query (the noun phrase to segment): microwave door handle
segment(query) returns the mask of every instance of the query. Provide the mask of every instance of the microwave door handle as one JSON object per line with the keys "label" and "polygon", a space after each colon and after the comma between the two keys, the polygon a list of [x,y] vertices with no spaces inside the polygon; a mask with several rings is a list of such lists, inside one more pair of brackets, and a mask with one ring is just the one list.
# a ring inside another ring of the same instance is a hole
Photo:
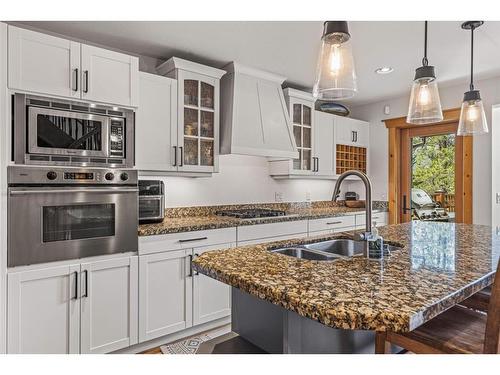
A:
{"label": "microwave door handle", "polygon": [[91,189],[93,188],[87,189],[78,189],[72,188],[74,189],[40,189],[18,190],[12,190],[8,193],[11,195],[18,195],[41,194],[68,193],[84,192],[85,193],[99,193],[118,194],[138,192],[138,188],[133,188],[111,189],[97,188]]}

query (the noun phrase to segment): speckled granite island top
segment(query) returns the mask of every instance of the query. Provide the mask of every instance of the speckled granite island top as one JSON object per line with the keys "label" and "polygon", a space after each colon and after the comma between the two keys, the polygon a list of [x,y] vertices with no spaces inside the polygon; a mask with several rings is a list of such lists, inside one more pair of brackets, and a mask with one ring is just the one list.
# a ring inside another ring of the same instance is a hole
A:
{"label": "speckled granite island top", "polygon": [[[346,233],[335,235],[276,242],[208,252],[195,259],[192,266],[199,272],[257,297],[263,299],[334,328],[375,330],[410,331],[479,290],[492,283],[500,252],[500,237],[488,226],[446,223],[416,222],[382,227],[379,232],[387,242],[403,246],[381,262],[360,257],[347,258],[333,261],[309,261],[269,252],[268,250],[285,246],[307,243],[338,237],[346,237]],[[355,232],[348,232],[348,236]]]}
{"label": "speckled granite island top", "polygon": [[[139,236],[159,235],[164,234],[233,227],[260,224],[332,217],[358,213],[359,214],[364,212],[364,208],[350,208],[328,201],[325,202],[314,202],[312,207],[300,207],[290,208],[288,204],[273,204],[217,206],[211,206],[191,207],[175,209],[176,208],[168,209],[170,212],[161,223],[141,224],[138,231]],[[278,209],[286,211],[286,216],[280,216],[269,218],[243,219],[215,215],[215,211],[234,208],[251,207]],[[374,204],[373,208],[374,212],[387,211],[387,207],[383,204]]]}

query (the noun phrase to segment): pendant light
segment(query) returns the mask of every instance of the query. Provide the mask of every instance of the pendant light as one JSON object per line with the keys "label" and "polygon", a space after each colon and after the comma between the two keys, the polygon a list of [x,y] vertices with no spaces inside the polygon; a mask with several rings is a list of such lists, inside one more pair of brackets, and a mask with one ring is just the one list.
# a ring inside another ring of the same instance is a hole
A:
{"label": "pendant light", "polygon": [[443,120],[443,116],[441,106],[438,88],[435,73],[434,66],[429,66],[427,56],[427,21],[425,21],[424,52],[424,56],[422,60],[422,66],[416,69],[410,97],[408,113],[406,122],[412,124],[426,124],[438,122]]}
{"label": "pendant light", "polygon": [[357,91],[356,77],[349,32],[347,21],[325,21],[321,46],[317,66],[316,80],[313,89],[313,94],[316,98],[327,101],[347,99],[353,97]]}
{"label": "pendant light", "polygon": [[473,65],[474,31],[477,27],[481,26],[484,22],[482,21],[468,21],[462,24],[462,29],[471,30],[471,73],[469,91],[465,92],[463,102],[461,107],[461,111],[457,135],[461,136],[474,135],[478,135],[488,133],[488,128],[484,109],[479,90],[474,90],[473,77]]}

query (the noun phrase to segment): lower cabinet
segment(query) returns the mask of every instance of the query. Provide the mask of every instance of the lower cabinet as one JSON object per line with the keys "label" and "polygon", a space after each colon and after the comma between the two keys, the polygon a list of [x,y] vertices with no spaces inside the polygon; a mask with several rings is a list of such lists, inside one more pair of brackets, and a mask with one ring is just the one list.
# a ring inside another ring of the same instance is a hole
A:
{"label": "lower cabinet", "polygon": [[[195,272],[193,276],[193,324],[196,325],[204,323],[231,315],[231,289],[229,285],[220,282],[214,279]],[[194,256],[196,257],[213,248],[194,248]],[[218,248],[230,248],[229,243]]]}
{"label": "lower cabinet", "polygon": [[80,352],[80,306],[78,281],[80,265],[70,265],[8,274],[8,306],[7,329],[7,353],[42,354],[76,354]]}
{"label": "lower cabinet", "polygon": [[56,354],[103,353],[126,347],[137,343],[137,322],[138,318],[137,303],[137,256],[88,263],[60,266],[8,273],[8,328],[7,349],[8,353],[52,353]]}
{"label": "lower cabinet", "polygon": [[82,283],[80,296],[81,304],[81,353],[89,353],[94,354],[111,352],[138,343],[138,256],[128,258],[121,258],[81,264]]}
{"label": "lower cabinet", "polygon": [[192,325],[192,274],[190,268],[190,260],[192,256],[192,249],[187,250],[169,251],[142,256],[139,257],[139,342],[146,341],[188,328]]}
{"label": "lower cabinet", "polygon": [[139,341],[142,342],[180,331],[193,326],[229,316],[231,312],[230,303],[230,288],[226,285],[203,275],[195,273],[191,268],[191,260],[205,251],[230,247],[229,244],[211,246],[169,251],[140,256],[139,261]]}

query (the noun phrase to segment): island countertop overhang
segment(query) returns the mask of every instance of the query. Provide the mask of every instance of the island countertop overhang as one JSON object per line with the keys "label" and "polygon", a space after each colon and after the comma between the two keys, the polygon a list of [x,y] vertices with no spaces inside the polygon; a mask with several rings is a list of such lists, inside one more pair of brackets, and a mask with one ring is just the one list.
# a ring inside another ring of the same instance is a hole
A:
{"label": "island countertop overhang", "polygon": [[500,238],[489,226],[447,223],[424,223],[417,222],[380,227],[380,234],[389,242],[403,247],[381,262],[358,257],[347,258],[329,262],[307,261],[269,252],[273,248],[294,245],[353,235],[354,231],[335,235],[296,239],[207,252],[194,260],[193,267],[197,271],[260,298],[334,328],[375,330],[410,331],[481,289],[492,283],[500,250]]}

